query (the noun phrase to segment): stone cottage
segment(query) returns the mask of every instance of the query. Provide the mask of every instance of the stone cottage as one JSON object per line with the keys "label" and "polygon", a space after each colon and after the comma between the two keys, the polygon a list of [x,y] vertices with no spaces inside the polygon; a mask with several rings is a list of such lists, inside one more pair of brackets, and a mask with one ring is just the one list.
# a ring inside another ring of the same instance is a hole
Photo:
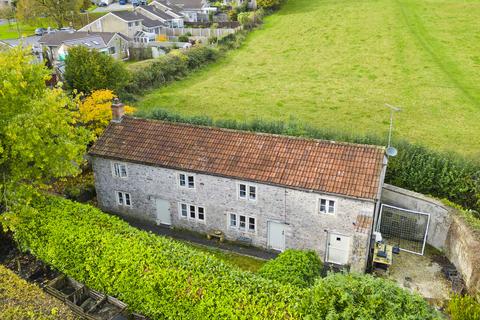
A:
{"label": "stone cottage", "polygon": [[380,206],[379,200],[386,167],[386,159],[383,147],[298,138],[144,119],[123,116],[123,106],[117,103],[114,107],[114,119],[90,150],[99,205],[105,211],[168,226],[187,229],[203,233],[219,230],[231,241],[248,239],[255,246],[281,251],[287,248],[316,250],[324,261],[340,265],[349,265],[353,271],[364,272],[367,262],[373,225]]}

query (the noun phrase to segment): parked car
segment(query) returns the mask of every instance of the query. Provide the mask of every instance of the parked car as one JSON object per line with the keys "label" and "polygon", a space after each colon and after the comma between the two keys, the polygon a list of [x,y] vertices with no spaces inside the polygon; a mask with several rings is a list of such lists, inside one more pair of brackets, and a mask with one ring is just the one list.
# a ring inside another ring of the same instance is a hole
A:
{"label": "parked car", "polygon": [[76,30],[72,27],[63,27],[59,29],[61,30],[59,31],[68,31],[73,32]]}
{"label": "parked car", "polygon": [[47,32],[47,29],[45,28],[36,28],[35,31],[35,35],[40,36],[41,36]]}
{"label": "parked car", "polygon": [[123,5],[127,4],[127,0],[119,0],[119,4],[122,5]]}
{"label": "parked car", "polygon": [[97,6],[100,7],[107,7],[108,5],[108,3],[104,2],[99,2]]}
{"label": "parked car", "polygon": [[132,0],[132,5],[134,6],[147,5],[147,1],[145,0]]}

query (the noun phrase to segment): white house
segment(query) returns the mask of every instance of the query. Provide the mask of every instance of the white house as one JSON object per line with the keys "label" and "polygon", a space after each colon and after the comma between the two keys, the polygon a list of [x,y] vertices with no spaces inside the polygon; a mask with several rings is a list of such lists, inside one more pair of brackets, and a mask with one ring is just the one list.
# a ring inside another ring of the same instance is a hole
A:
{"label": "white house", "polygon": [[168,226],[188,229],[203,233],[219,230],[230,240],[248,240],[255,246],[281,251],[288,248],[316,250],[325,261],[340,265],[349,265],[353,271],[364,271],[367,263],[373,224],[379,209],[379,200],[386,167],[386,159],[383,147],[307,139],[134,118],[124,117],[121,104],[115,104],[114,119],[90,150],[99,205],[103,210]]}

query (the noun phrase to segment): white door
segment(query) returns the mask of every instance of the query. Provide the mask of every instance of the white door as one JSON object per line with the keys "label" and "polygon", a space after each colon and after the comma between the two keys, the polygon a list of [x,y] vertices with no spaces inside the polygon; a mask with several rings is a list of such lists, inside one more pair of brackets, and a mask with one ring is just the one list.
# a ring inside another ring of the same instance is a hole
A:
{"label": "white door", "polygon": [[335,264],[342,265],[348,264],[350,252],[351,241],[350,237],[333,233],[329,233],[328,242],[327,253],[328,253],[327,257],[327,261]]}
{"label": "white door", "polygon": [[156,204],[157,224],[171,225],[170,205],[168,201],[161,199],[156,199]]}
{"label": "white door", "polygon": [[272,221],[268,221],[268,244],[270,248],[281,251],[285,250],[285,224]]}

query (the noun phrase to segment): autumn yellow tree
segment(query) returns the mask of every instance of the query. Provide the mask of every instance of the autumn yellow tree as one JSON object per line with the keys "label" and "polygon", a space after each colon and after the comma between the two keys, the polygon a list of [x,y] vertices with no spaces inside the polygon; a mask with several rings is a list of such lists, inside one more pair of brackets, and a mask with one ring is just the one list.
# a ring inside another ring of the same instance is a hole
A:
{"label": "autumn yellow tree", "polygon": [[[84,98],[82,97],[77,97],[78,111],[78,119],[79,123],[86,127],[94,133],[95,137],[98,137],[104,130],[112,118],[111,108],[112,100],[117,96],[110,90],[95,90],[88,96]],[[125,113],[130,114],[134,112],[135,108],[129,106],[125,106]]]}

